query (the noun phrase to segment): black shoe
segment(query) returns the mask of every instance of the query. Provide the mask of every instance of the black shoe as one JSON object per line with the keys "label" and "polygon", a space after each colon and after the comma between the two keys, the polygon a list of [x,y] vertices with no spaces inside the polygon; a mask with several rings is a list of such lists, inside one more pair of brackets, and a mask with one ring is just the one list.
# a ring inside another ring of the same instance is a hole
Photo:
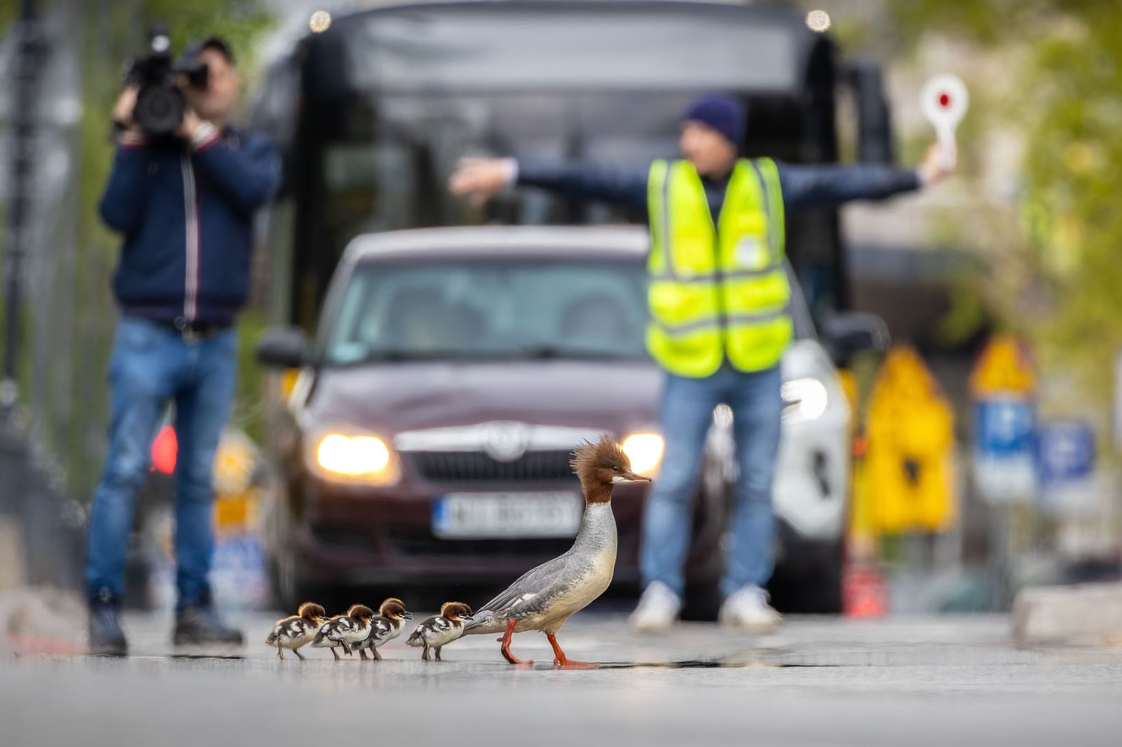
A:
{"label": "black shoe", "polygon": [[226,626],[219,618],[213,607],[208,604],[186,608],[177,614],[173,639],[174,645],[200,645],[213,644],[244,645],[244,636],[240,631]]}
{"label": "black shoe", "polygon": [[91,655],[126,656],[128,652],[127,641],[120,626],[119,618],[120,602],[108,589],[102,589],[89,604],[89,647]]}

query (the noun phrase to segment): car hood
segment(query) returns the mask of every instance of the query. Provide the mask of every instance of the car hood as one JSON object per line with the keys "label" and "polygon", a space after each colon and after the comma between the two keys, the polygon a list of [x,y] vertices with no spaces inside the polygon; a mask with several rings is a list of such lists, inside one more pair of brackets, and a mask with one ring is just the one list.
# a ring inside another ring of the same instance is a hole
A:
{"label": "car hood", "polygon": [[663,375],[653,363],[642,361],[544,361],[522,362],[505,361],[473,363],[409,362],[320,370],[303,415],[315,425],[350,425],[390,437],[403,431],[499,421],[516,421],[530,424],[596,428],[618,432],[651,427],[657,423],[657,407]]}

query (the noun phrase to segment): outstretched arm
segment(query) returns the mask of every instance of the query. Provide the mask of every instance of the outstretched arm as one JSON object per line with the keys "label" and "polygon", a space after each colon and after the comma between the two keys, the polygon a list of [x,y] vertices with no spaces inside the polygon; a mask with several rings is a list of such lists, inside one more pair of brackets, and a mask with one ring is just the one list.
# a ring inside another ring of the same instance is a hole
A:
{"label": "outstretched arm", "polygon": [[508,159],[463,159],[449,180],[449,188],[455,195],[468,195],[473,205],[479,207],[509,185],[532,186],[577,199],[600,200],[638,210],[646,209],[647,198],[647,173],[643,171],[593,164],[550,164],[518,161],[512,158]]}
{"label": "outstretched arm", "polygon": [[865,164],[849,165],[827,165],[805,166],[777,163],[777,167],[785,204],[788,209],[794,209],[833,206],[850,201],[866,199],[882,199],[897,194],[916,190],[942,180],[954,171],[954,166],[947,168],[943,166],[941,149],[936,143],[928,151],[922,164],[912,171],[889,166]]}

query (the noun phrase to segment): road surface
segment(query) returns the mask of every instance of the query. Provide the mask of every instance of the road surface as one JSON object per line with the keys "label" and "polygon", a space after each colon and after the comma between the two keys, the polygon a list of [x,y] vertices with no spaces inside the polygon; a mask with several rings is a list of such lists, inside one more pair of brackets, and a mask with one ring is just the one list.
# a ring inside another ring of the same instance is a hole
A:
{"label": "road surface", "polygon": [[447,661],[426,663],[399,639],[386,647],[384,662],[334,661],[327,650],[308,651],[309,662],[281,661],[262,642],[273,619],[261,616],[239,617],[252,642],[231,658],[174,656],[168,617],[132,615],[125,621],[135,655],[125,660],[82,656],[19,658],[0,663],[0,743],[7,747],[30,745],[324,745],[353,740],[366,744],[531,745],[615,744],[872,745],[1119,745],[1122,735],[1122,649],[1015,650],[1009,642],[1006,617],[902,618],[868,622],[810,618],[790,619],[781,630],[764,635],[728,635],[709,623],[684,623],[668,635],[638,636],[629,632],[622,615],[585,612],[570,621],[558,637],[570,657],[607,663],[594,671],[554,671],[547,665],[552,656],[544,636],[532,633],[515,636],[514,653],[539,661],[531,670],[514,669],[500,659],[497,642],[486,636],[469,637],[443,649]]}

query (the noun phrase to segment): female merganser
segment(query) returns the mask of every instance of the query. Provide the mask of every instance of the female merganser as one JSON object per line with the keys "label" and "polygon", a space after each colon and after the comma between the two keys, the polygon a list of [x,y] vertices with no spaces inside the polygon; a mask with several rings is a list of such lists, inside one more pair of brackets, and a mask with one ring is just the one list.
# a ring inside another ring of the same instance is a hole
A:
{"label": "female merganser", "polygon": [[380,607],[379,614],[371,619],[368,633],[364,639],[354,643],[351,648],[360,652],[360,657],[365,660],[366,656],[365,650],[370,649],[374,660],[382,660],[377,648],[399,636],[402,630],[402,619],[412,619],[412,613],[408,612],[402,601],[396,598],[387,598]]}
{"label": "female merganser", "polygon": [[545,633],[555,653],[554,664],[562,667],[577,668],[596,666],[568,660],[554,637],[568,617],[587,606],[607,589],[613,577],[617,548],[616,526],[610,502],[613,484],[627,481],[652,481],[632,472],[629,459],[620,446],[607,434],[603,434],[597,443],[584,442],[575,449],[571,465],[580,480],[585,498],[585,508],[579,532],[571,549],[562,555],[527,572],[507,589],[477,611],[464,631],[464,635],[503,633],[501,653],[511,664],[523,664],[509,650],[512,633],[536,630]]}
{"label": "female merganser", "polygon": [[301,605],[296,616],[291,616],[278,621],[274,628],[265,641],[267,645],[276,646],[278,658],[284,660],[282,651],[286,648],[292,650],[300,660],[306,660],[297,650],[313,640],[326,615],[323,607],[315,603],[307,602]]}
{"label": "female merganser", "polygon": [[463,634],[465,626],[464,620],[472,620],[471,608],[462,602],[447,602],[442,605],[440,615],[428,618],[418,624],[408,639],[406,644],[412,647],[424,647],[422,659],[429,660],[429,648],[435,649],[435,660],[441,661],[441,647],[457,639]]}
{"label": "female merganser", "polygon": [[371,609],[364,605],[356,604],[351,607],[345,616],[338,616],[322,625],[316,635],[311,645],[315,648],[329,647],[337,662],[340,658],[335,649],[337,645],[342,647],[347,654],[351,654],[353,644],[364,639],[370,633],[370,621],[374,613]]}

